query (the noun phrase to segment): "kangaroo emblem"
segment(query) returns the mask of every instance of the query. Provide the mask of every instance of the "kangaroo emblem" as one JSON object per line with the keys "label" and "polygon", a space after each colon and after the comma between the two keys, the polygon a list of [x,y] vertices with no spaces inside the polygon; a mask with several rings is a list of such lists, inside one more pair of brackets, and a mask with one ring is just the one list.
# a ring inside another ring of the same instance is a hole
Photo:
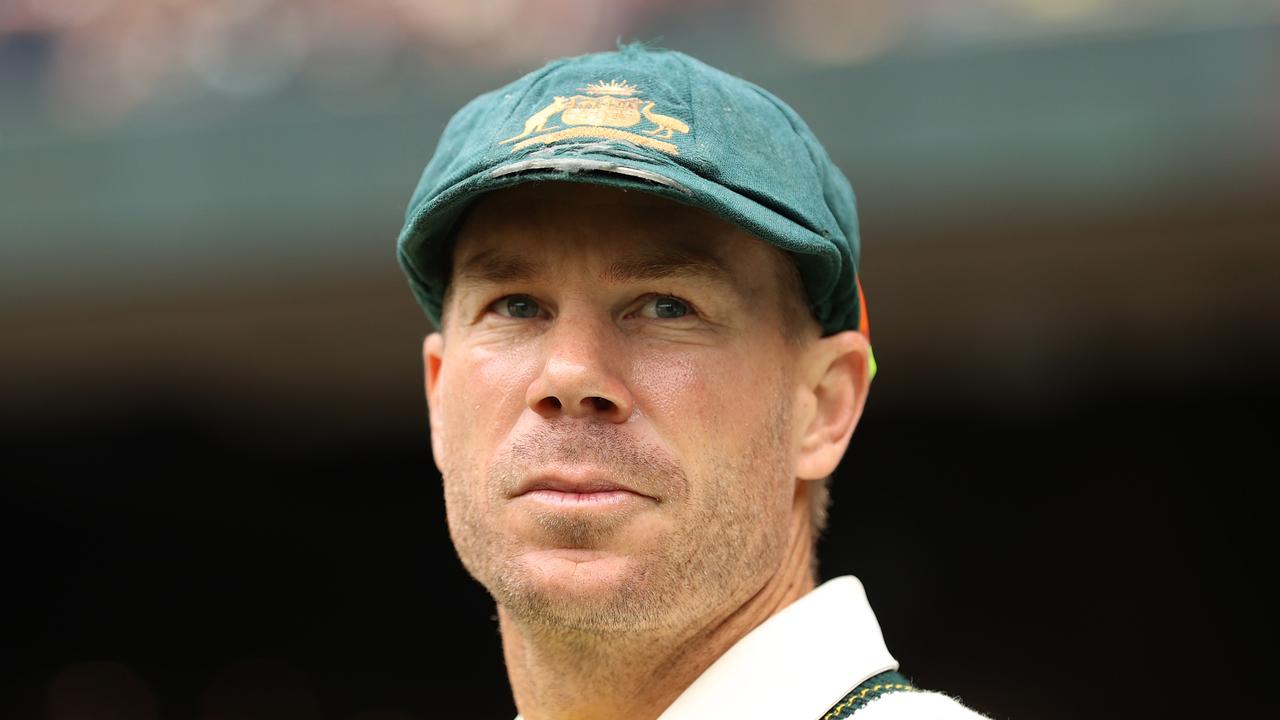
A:
{"label": "kangaroo emblem", "polygon": [[648,134],[663,138],[671,138],[675,130],[687,134],[690,126],[676,118],[661,114],[650,112],[656,103],[650,100],[641,109],[641,113],[657,126],[653,129],[643,131]]}
{"label": "kangaroo emblem", "polygon": [[542,132],[549,129],[546,124],[552,117],[569,106],[569,98],[562,96],[556,96],[550,104],[527,119],[522,133],[499,142],[499,144],[506,144],[520,139],[537,132]]}

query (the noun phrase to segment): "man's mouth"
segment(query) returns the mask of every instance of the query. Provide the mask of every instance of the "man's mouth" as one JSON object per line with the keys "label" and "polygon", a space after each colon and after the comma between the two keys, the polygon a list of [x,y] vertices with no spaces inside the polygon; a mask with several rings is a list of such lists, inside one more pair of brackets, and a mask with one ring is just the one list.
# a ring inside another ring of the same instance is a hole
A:
{"label": "man's mouth", "polygon": [[581,470],[538,475],[522,483],[512,497],[538,493],[545,497],[580,496],[564,498],[569,501],[582,502],[602,502],[610,498],[625,494],[649,497],[624,484],[603,478],[603,473],[592,470]]}
{"label": "man's mouth", "polygon": [[558,506],[575,507],[601,507],[617,505],[644,497],[626,490],[605,490],[586,492],[569,492],[551,489],[539,488],[523,493],[520,497]]}

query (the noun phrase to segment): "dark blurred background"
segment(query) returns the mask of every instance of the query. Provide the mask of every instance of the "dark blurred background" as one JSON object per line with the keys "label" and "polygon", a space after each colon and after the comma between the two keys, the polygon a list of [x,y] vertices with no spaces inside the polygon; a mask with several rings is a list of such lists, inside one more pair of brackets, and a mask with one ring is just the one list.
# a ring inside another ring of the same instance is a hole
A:
{"label": "dark blurred background", "polygon": [[0,0],[0,430],[4,439],[0,651],[0,718],[401,719],[514,716],[490,600],[462,569],[449,543],[422,395],[420,342],[429,329],[394,261],[394,242],[408,197],[449,115],[468,99],[560,56],[614,48],[618,40],[654,40],[772,89],[806,118],[858,192],[863,236],[863,275],[880,373],[833,490],[832,529],[822,545],[823,579],[851,572],[864,581],[892,651],[918,685],[950,692],[994,718],[1195,717],[1268,709],[1273,562],[1265,487],[1276,431],[1280,242],[1280,6],[1276,2],[1115,0],[638,1]]}

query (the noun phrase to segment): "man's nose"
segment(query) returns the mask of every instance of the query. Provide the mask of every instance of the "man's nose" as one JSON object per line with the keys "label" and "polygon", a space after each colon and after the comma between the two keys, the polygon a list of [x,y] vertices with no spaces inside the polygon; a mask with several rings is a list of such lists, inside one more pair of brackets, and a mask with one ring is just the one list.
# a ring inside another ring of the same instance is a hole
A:
{"label": "man's nose", "polygon": [[586,318],[582,315],[556,318],[553,326],[542,339],[543,351],[541,371],[528,388],[527,401],[530,407],[545,418],[564,416],[579,418],[596,417],[618,423],[625,422],[630,418],[633,408],[633,399],[621,372],[626,360],[618,345],[619,339],[614,328],[607,321]]}

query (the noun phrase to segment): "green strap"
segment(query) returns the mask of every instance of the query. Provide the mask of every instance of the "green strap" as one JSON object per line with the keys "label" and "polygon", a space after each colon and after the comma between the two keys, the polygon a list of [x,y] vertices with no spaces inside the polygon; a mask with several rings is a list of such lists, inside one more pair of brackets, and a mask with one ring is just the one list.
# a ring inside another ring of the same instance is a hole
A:
{"label": "green strap", "polygon": [[856,711],[878,697],[893,692],[912,691],[917,690],[907,678],[895,671],[890,670],[876,675],[866,680],[847,694],[822,716],[821,720],[836,720],[850,717]]}

